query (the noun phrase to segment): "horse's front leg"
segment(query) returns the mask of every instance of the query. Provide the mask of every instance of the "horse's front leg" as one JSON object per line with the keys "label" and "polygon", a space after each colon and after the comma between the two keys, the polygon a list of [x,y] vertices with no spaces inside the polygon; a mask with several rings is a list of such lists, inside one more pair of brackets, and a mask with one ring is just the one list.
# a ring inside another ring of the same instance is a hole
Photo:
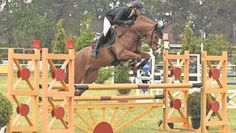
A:
{"label": "horse's front leg", "polygon": [[148,61],[151,57],[148,53],[142,52],[137,53],[140,54],[142,59],[142,61],[137,63],[135,66],[136,67],[138,68],[136,69],[142,68]]}
{"label": "horse's front leg", "polygon": [[122,52],[118,57],[119,60],[128,60],[133,59],[131,60],[141,61],[142,58],[141,55],[140,55],[128,50],[123,50]]}
{"label": "horse's front leg", "polygon": [[136,54],[140,54],[141,58],[141,61],[138,62],[137,60],[133,60],[127,63],[129,64],[127,66],[131,67],[133,69],[131,70],[135,70],[134,71],[143,67],[148,61],[151,57],[149,54],[143,52],[139,52]]}

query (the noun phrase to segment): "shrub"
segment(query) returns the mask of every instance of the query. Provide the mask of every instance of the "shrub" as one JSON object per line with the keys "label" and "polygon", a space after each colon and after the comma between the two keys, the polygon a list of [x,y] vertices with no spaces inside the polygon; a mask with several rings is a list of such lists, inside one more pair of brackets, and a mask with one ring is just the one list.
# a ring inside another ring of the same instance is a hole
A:
{"label": "shrub", "polygon": [[199,92],[195,92],[191,94],[190,94],[187,100],[187,102],[188,114],[193,118],[200,118],[201,110],[201,93]]}
{"label": "shrub", "polygon": [[[129,73],[129,69],[126,68],[126,67],[119,65],[120,66],[116,66],[114,72],[114,83],[131,83],[130,78],[129,80],[130,75]],[[132,90],[119,90],[117,91],[121,94],[130,94],[128,93]]]}
{"label": "shrub", "polygon": [[99,71],[98,77],[96,81],[94,82],[97,83],[102,84],[103,83],[107,80],[112,76],[113,68],[111,67],[107,67],[105,68],[101,68]]}
{"label": "shrub", "polygon": [[[187,100],[188,115],[192,117],[190,118],[200,118],[201,112],[201,92],[195,92],[191,94],[190,94]],[[209,112],[208,102],[207,100],[206,106],[207,105],[206,109],[207,108],[206,112]],[[211,96],[212,100],[215,101],[216,99],[215,97]],[[213,116],[215,116],[215,113],[213,113]]]}
{"label": "shrub", "polygon": [[2,54],[0,52],[0,64],[2,64]]}
{"label": "shrub", "polygon": [[3,127],[9,123],[11,114],[12,114],[12,105],[8,99],[4,95],[0,93],[0,127]]}
{"label": "shrub", "polygon": [[232,63],[233,61],[233,64],[236,64],[236,56],[234,56],[233,59]]}

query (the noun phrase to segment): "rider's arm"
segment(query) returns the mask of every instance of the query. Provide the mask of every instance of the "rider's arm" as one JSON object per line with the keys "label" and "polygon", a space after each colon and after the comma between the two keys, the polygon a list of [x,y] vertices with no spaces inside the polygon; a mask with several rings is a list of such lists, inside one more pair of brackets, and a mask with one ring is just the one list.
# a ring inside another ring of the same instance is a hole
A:
{"label": "rider's arm", "polygon": [[122,19],[124,15],[127,15],[129,13],[128,8],[121,8],[116,15],[113,21],[113,24],[124,25],[126,21],[127,20],[124,20]]}

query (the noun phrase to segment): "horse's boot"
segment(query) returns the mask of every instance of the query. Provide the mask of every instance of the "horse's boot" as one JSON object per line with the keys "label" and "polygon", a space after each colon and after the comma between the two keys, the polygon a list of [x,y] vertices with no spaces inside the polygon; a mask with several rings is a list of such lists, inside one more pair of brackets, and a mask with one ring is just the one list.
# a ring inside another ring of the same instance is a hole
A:
{"label": "horse's boot", "polygon": [[94,57],[92,58],[96,59],[99,51],[99,49],[102,45],[104,43],[105,37],[102,33],[101,35],[97,41],[96,44],[95,48],[93,49],[91,57]]}

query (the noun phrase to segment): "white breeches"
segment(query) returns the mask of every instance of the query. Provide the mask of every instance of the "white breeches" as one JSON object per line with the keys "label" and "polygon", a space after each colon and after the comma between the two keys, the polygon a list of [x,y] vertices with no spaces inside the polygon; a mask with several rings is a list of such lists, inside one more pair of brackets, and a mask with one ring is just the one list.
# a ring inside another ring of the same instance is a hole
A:
{"label": "white breeches", "polygon": [[107,18],[105,16],[104,20],[103,31],[103,35],[106,36],[108,32],[112,25],[111,24]]}

